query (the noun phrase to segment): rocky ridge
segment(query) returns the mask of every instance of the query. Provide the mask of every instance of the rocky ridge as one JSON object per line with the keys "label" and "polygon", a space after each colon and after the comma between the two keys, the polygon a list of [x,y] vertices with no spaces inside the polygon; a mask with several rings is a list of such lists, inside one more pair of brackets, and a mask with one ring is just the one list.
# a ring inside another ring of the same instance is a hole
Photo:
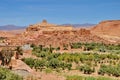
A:
{"label": "rocky ridge", "polygon": [[101,22],[90,30],[93,32],[99,34],[108,35],[115,36],[119,36],[120,38],[120,20],[106,20],[108,21],[103,21]]}

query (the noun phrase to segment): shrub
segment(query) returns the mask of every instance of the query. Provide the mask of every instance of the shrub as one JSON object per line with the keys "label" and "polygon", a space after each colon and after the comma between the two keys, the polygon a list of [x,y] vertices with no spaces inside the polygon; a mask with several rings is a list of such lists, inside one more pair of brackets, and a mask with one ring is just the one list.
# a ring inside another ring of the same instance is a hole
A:
{"label": "shrub", "polygon": [[103,75],[107,72],[107,66],[105,65],[101,65],[99,70],[98,73],[98,74]]}
{"label": "shrub", "polygon": [[55,53],[53,53],[51,54],[47,57],[47,59],[48,61],[54,58],[57,58],[61,55],[58,53],[53,54]]}
{"label": "shrub", "polygon": [[47,61],[43,60],[36,59],[34,62],[34,66],[36,70],[39,69],[40,69],[41,72],[42,70],[46,64],[46,62]]}
{"label": "shrub", "polygon": [[80,66],[79,70],[84,72],[84,74],[90,74],[94,72],[93,68],[92,70],[91,67],[87,65],[82,65],[84,66]]}
{"label": "shrub", "polygon": [[8,69],[2,68],[0,66],[0,80],[23,80],[23,78],[21,76],[14,74],[10,71]]}
{"label": "shrub", "polygon": [[52,59],[48,62],[48,67],[56,69],[54,68],[56,68],[60,67],[60,63],[58,59],[54,58]]}
{"label": "shrub", "polygon": [[67,66],[68,65],[64,62],[61,62],[60,65],[60,67],[64,70]]}
{"label": "shrub", "polygon": [[34,64],[35,59],[31,58],[23,58],[22,60],[28,65],[32,68],[33,68],[35,63]]}
{"label": "shrub", "polygon": [[72,64],[70,63],[67,64],[67,69],[70,70],[71,70]]}
{"label": "shrub", "polygon": [[100,70],[99,68],[98,74],[104,75],[105,74],[111,75],[112,74],[114,76],[119,77],[120,75],[120,68],[118,66],[114,66],[108,65],[109,66],[105,65],[101,65]]}
{"label": "shrub", "polygon": [[45,68],[46,75],[48,73],[52,73],[52,69],[51,68],[47,68],[46,70]]}

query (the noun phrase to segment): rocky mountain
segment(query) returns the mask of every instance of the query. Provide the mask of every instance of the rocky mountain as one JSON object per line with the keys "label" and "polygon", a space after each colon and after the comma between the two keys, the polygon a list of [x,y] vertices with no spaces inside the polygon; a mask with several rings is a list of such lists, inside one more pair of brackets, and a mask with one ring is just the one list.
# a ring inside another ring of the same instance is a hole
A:
{"label": "rocky mountain", "polygon": [[0,30],[14,30],[23,29],[27,28],[25,26],[21,26],[11,25],[3,25],[5,26],[0,26]]}

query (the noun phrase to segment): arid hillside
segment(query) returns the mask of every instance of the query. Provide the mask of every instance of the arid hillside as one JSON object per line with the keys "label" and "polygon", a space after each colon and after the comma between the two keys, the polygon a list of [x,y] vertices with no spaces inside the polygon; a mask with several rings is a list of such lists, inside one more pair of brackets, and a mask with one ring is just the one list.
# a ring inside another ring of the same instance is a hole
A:
{"label": "arid hillside", "polygon": [[99,34],[107,35],[116,36],[120,36],[120,20],[110,20],[106,21],[103,21],[99,23],[99,24],[94,27],[93,27],[91,31]]}
{"label": "arid hillside", "polygon": [[0,31],[0,37],[14,37],[16,36],[12,33],[5,31]]}
{"label": "arid hillside", "polygon": [[113,42],[120,42],[120,20],[106,20],[108,21],[103,21],[99,23],[99,24],[92,28],[91,27],[91,31],[93,34],[97,34],[96,35],[109,40],[110,41],[111,40]]}

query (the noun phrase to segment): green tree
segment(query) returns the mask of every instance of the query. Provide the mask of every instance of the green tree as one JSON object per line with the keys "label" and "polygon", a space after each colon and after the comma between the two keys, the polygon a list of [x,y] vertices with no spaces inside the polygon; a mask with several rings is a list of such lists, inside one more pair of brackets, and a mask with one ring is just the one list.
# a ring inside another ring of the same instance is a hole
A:
{"label": "green tree", "polygon": [[91,67],[87,65],[82,65],[84,66],[80,66],[79,70],[84,72],[84,74],[90,74],[94,72],[94,67],[92,70]]}
{"label": "green tree", "polygon": [[34,67],[35,63],[35,59],[31,58],[23,58],[22,61],[23,61],[32,68]]}
{"label": "green tree", "polygon": [[48,63],[48,67],[52,68],[56,69],[54,68],[59,68],[60,66],[60,61],[58,59],[55,58],[51,59]]}
{"label": "green tree", "polygon": [[46,61],[45,60],[41,60],[37,59],[33,62],[35,63],[34,66],[36,70],[39,69],[40,69],[41,72],[42,70],[46,64]]}

